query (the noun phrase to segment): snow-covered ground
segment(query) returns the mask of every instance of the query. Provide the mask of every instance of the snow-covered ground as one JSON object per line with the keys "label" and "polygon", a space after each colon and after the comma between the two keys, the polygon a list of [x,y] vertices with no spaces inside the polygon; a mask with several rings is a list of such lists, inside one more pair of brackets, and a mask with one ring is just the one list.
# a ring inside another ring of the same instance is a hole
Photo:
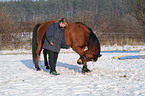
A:
{"label": "snow-covered ground", "polygon": [[85,75],[81,73],[82,65],[78,65],[76,62],[79,57],[79,55],[75,53],[71,50],[62,50],[58,58],[57,67],[57,71],[62,75],[56,76],[50,75],[49,70],[46,70],[44,66],[43,56],[41,53],[39,64],[42,70],[40,71],[35,71],[32,59],[31,50],[19,50],[7,51],[9,50],[0,51],[0,96],[145,96],[145,59],[129,59],[123,60],[113,59],[112,56],[133,55],[145,55],[145,46],[119,46],[113,45],[115,46],[102,46],[102,51],[115,50],[140,50],[140,53],[102,53],[102,57],[96,62],[88,62],[88,67],[92,72]]}

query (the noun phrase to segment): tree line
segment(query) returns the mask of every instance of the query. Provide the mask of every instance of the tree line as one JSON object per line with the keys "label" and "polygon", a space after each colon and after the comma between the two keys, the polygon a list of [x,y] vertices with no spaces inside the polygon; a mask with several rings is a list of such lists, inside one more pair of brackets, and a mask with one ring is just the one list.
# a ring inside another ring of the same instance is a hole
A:
{"label": "tree line", "polygon": [[[92,14],[96,16],[98,16],[98,15],[102,17],[102,16],[111,15],[113,14],[121,16],[130,12],[131,12],[132,9],[129,3],[131,3],[127,0],[35,0],[37,1],[29,0],[18,0],[16,1],[4,2],[0,2],[0,8],[4,7],[5,6],[9,12],[15,16],[15,20],[18,20],[19,22],[24,21],[32,20],[36,20],[40,19],[45,20],[53,17],[58,18],[63,16],[67,17],[70,21],[74,21],[78,16],[79,18],[82,14],[88,14],[86,15]],[[131,0],[133,5],[137,3],[137,0]]]}
{"label": "tree line", "polygon": [[[136,11],[136,13],[135,14],[141,10],[143,10],[140,14],[143,14],[144,10],[144,6],[142,6],[139,3],[144,0],[34,0],[11,0],[13,1],[5,2],[0,2],[0,9],[3,9],[1,8],[6,7],[9,12],[12,14],[15,21],[16,22],[20,22],[37,21],[41,21],[41,22],[49,20],[54,20],[58,19],[62,17],[67,17],[70,22],[79,21],[77,20],[84,22],[94,22],[93,24],[98,20],[96,19],[101,19],[107,16],[109,17],[116,16],[122,17],[125,14],[131,13]],[[138,6],[139,4],[141,8],[134,8],[132,7]],[[135,9],[140,9],[138,10],[133,10]]]}
{"label": "tree line", "polygon": [[[5,2],[0,2],[0,34],[14,32],[32,32],[33,28],[36,23],[40,23],[45,21],[54,20],[56,21],[63,17],[67,18],[70,23],[79,21],[84,23],[94,30],[97,33],[95,34],[99,33],[103,34],[116,32],[121,33],[127,33],[131,32],[134,33],[136,32],[145,33],[143,30],[145,29],[144,24],[145,26],[145,9],[144,0],[34,0],[11,0],[13,1]],[[4,36],[0,36],[0,39],[4,37]],[[5,38],[8,37],[6,35]]]}

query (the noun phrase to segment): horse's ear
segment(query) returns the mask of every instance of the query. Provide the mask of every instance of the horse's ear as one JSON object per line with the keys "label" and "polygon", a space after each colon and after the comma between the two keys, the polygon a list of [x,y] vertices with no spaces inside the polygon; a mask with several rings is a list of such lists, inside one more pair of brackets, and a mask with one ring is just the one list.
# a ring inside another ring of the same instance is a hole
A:
{"label": "horse's ear", "polygon": [[99,54],[98,57],[101,57],[103,55]]}

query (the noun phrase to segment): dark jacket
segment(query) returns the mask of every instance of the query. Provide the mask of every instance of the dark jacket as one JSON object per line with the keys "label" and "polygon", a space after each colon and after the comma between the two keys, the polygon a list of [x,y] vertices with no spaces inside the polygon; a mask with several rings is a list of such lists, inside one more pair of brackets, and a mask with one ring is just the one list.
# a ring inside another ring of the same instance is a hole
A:
{"label": "dark jacket", "polygon": [[[64,28],[60,28],[59,23],[53,23],[53,24],[49,26],[46,32],[46,37],[43,45],[43,49],[45,49],[55,52],[59,53],[59,52],[61,48],[65,48],[68,49],[69,47],[66,43],[65,41],[64,32],[65,31]],[[49,44],[52,42],[53,42],[53,45]]]}

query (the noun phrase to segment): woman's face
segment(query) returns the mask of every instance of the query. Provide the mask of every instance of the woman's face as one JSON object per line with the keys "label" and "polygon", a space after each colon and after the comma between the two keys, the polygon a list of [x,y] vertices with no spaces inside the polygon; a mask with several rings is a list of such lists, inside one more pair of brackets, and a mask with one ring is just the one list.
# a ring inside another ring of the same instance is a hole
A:
{"label": "woman's face", "polygon": [[68,24],[65,24],[61,22],[60,23],[60,27],[64,27]]}

